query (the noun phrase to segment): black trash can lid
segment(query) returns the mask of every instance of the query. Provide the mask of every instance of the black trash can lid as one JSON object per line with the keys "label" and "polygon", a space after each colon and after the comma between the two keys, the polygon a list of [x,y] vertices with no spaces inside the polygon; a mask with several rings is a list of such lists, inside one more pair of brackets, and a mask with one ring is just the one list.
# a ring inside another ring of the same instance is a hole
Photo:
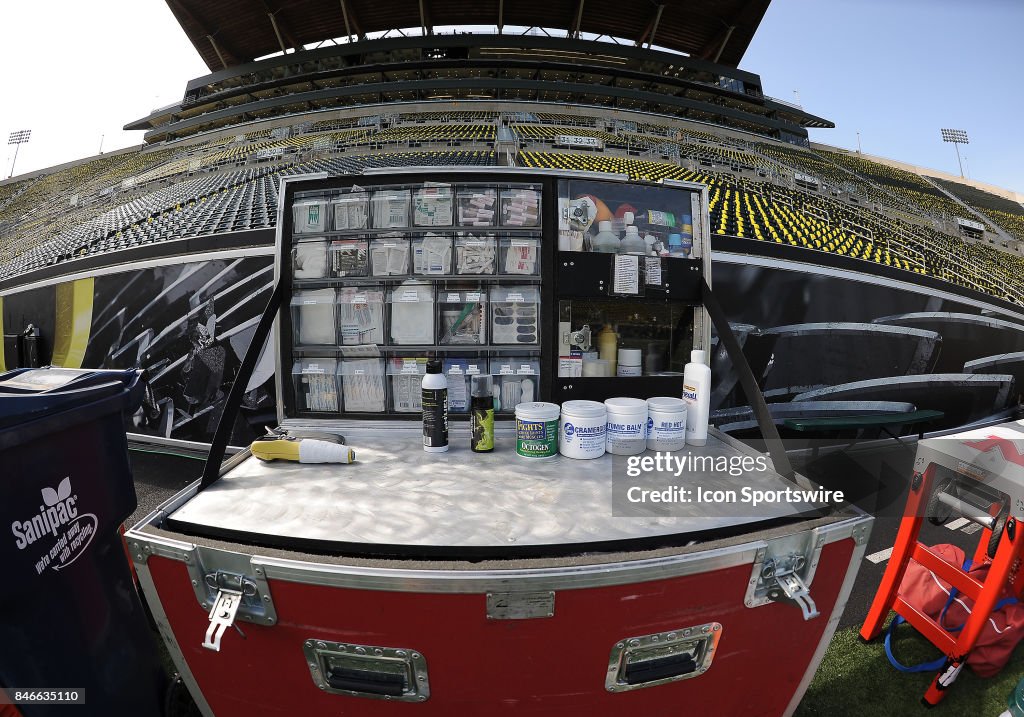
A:
{"label": "black trash can lid", "polygon": [[27,421],[70,410],[82,405],[130,390],[138,383],[140,372],[135,370],[99,370],[48,367],[37,369],[22,369],[0,374],[0,429]]}

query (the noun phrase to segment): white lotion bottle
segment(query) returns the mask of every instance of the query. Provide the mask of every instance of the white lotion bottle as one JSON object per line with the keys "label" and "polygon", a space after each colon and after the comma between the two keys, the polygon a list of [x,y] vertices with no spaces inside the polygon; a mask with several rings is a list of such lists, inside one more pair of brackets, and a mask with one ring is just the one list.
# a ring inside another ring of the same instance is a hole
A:
{"label": "white lotion bottle", "polygon": [[706,445],[709,419],[709,406],[711,387],[711,370],[706,364],[706,351],[694,349],[691,353],[691,361],[684,368],[682,399],[687,403],[686,420],[686,445],[701,446]]}

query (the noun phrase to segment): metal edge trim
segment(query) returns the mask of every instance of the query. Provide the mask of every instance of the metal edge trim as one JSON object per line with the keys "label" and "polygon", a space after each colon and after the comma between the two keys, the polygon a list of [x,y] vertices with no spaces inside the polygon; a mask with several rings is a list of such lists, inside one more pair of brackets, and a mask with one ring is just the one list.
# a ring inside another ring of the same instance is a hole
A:
{"label": "metal edge trim", "polygon": [[179,674],[200,711],[204,717],[215,717],[214,713],[207,701],[190,669],[171,627],[150,572],[144,563],[137,563],[136,572],[145,598],[149,606],[151,614],[162,639]]}
{"label": "metal edge trim", "polygon": [[[273,248],[268,245],[263,246],[246,247],[189,254],[168,255],[152,259],[108,265],[92,269],[40,280],[27,284],[0,290],[0,297],[13,294],[86,278],[91,278],[162,266],[190,263],[227,258],[245,258],[257,256],[273,256]],[[204,235],[170,241],[192,241],[203,238],[224,236],[222,233],[217,235]],[[109,254],[116,259],[116,251]]]}
{"label": "metal edge trim", "polygon": [[[831,642],[850,597],[866,550],[874,519],[866,515],[861,517],[851,529],[848,536],[856,541],[848,570],[829,620],[811,660],[782,717],[792,717],[803,698]],[[835,541],[830,538],[829,543]]]}
{"label": "metal edge trim", "polygon": [[313,585],[394,592],[465,593],[578,589],[610,586],[672,578],[751,563],[760,543],[754,542],[720,549],[707,553],[695,553],[636,561],[587,565],[575,567],[475,571],[445,570],[431,571],[394,568],[373,568],[306,563],[284,559],[254,556],[253,565],[263,567],[268,578]]}
{"label": "metal edge trim", "polygon": [[[210,443],[199,442],[189,440],[169,438],[155,435],[129,432],[127,434],[129,440],[137,443],[158,446],[187,449],[204,453],[208,453],[210,448]],[[242,447],[228,445],[227,450],[232,453],[236,453],[244,449]]]}
{"label": "metal edge trim", "polygon": [[[667,579],[754,563],[758,551],[768,546],[763,539],[708,551],[614,563],[600,563],[569,567],[480,571],[379,568],[314,563],[251,554],[252,569],[262,568],[266,578],[311,585],[392,592],[420,592],[440,594],[546,590],[582,589]],[[125,535],[137,564],[144,565],[151,554],[190,563],[197,548],[194,544],[139,532],[138,528],[155,522],[164,513],[159,508]],[[862,513],[835,524],[814,529],[826,544],[851,537],[868,518]],[[188,500],[191,486],[167,502]]]}

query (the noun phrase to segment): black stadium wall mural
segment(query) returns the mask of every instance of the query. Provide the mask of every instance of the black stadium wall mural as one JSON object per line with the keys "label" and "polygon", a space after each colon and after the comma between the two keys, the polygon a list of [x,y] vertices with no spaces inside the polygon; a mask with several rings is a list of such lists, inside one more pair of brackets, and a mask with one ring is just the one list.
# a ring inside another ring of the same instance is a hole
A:
{"label": "black stadium wall mural", "polygon": [[[837,400],[860,412],[902,410],[907,404],[946,412],[945,426],[961,425],[1015,410],[1024,376],[1024,316],[997,306],[864,275],[818,271],[803,265],[748,261],[749,257],[720,251],[715,258],[714,285],[777,420],[819,412],[835,415]],[[232,256],[226,252],[221,258],[149,266],[10,293],[2,297],[4,333],[10,337],[30,324],[41,328],[41,362],[70,366],[145,369],[151,384],[143,407],[131,420],[131,432],[209,442],[220,416],[222,404],[272,288],[273,270],[269,256]],[[713,355],[713,418],[722,428],[741,435],[755,428],[754,418],[723,350]],[[272,369],[259,371],[249,384],[234,437],[243,442],[275,420]],[[6,368],[16,365],[16,345],[8,338],[4,355]]]}
{"label": "black stadium wall mural", "polygon": [[[268,257],[246,257],[171,264],[104,275],[8,295],[2,299],[5,334],[32,324],[41,328],[41,360],[56,365],[97,368],[145,368],[150,384],[142,409],[133,416],[129,430],[139,433],[208,442],[220,417],[220,408],[271,291],[273,270]],[[242,413],[256,421],[273,416],[272,379],[264,375],[262,384],[246,394]],[[4,354],[14,354],[13,345]]]}

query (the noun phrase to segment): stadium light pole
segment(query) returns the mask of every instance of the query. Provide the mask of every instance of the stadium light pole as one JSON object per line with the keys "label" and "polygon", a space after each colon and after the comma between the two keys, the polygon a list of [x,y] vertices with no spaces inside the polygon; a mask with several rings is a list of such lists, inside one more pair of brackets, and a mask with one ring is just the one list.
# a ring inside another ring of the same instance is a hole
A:
{"label": "stadium light pole", "polygon": [[31,130],[23,130],[19,131],[10,132],[8,144],[16,147],[9,177],[13,177],[13,174],[20,145],[28,142],[31,134]]}
{"label": "stadium light pole", "polygon": [[958,148],[959,144],[969,144],[969,139],[966,131],[963,130],[949,129],[944,128],[940,130],[944,142],[954,143],[956,150],[961,177],[964,178],[963,166]]}

